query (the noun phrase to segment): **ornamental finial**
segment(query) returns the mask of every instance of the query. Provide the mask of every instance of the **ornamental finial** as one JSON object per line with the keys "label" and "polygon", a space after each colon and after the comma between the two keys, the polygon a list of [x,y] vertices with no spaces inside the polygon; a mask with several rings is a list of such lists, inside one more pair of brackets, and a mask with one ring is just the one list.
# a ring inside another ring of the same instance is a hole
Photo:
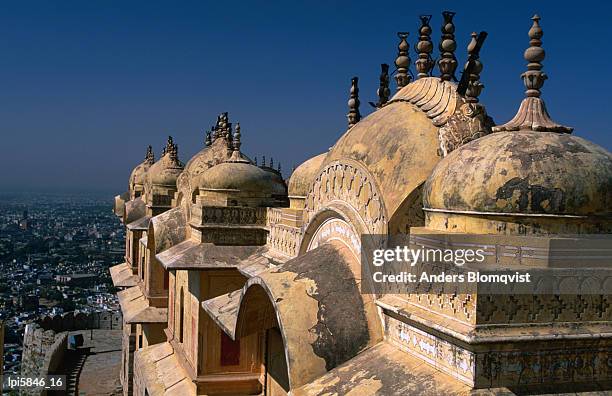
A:
{"label": "ornamental finial", "polygon": [[539,24],[540,18],[537,14],[531,18],[533,23],[528,33],[530,40],[530,47],[525,50],[524,57],[527,62],[527,71],[521,75],[526,89],[525,93],[526,97],[522,101],[518,111],[514,118],[505,124],[493,127],[493,132],[506,131],[531,131],[546,132],[571,133],[573,128],[558,124],[552,120],[541,97],[541,89],[547,76],[542,70],[542,62],[545,57],[545,50],[541,47],[542,41],[543,31]]}
{"label": "ornamental finial", "polygon": [[468,60],[465,66],[460,85],[461,86],[464,80],[467,79],[465,90],[466,101],[470,103],[478,103],[478,98],[484,86],[480,80],[480,73],[482,72],[483,66],[479,56],[480,49],[487,35],[486,31],[479,34],[472,32],[471,35],[471,40],[467,48],[468,52]]}
{"label": "ornamental finial", "polygon": [[236,122],[235,131],[235,132],[233,136],[233,147],[234,151],[240,151],[241,143],[241,133],[240,124]]}
{"label": "ornamental finial", "polygon": [[545,50],[541,47],[542,43],[541,39],[543,35],[543,31],[539,24],[540,18],[537,14],[532,17],[533,23],[528,33],[530,40],[530,47],[525,50],[524,55],[525,60],[527,60],[527,71],[521,76],[527,89],[525,93],[527,97],[539,97],[541,94],[540,90],[548,76],[540,70],[543,68],[542,63],[545,57]]}
{"label": "ornamental finial", "polygon": [[351,85],[349,98],[348,103],[349,111],[347,115],[348,123],[348,127],[350,128],[360,121],[361,117],[359,110],[360,103],[359,98],[358,77],[353,77],[351,81]]}
{"label": "ornamental finial", "polygon": [[407,32],[398,32],[397,34],[400,39],[400,42],[398,46],[398,55],[395,61],[395,64],[397,69],[395,77],[396,82],[398,91],[405,86],[409,84],[411,80],[411,76],[409,74],[409,67],[411,60],[409,56],[409,51],[410,47],[406,39],[410,33]]}
{"label": "ornamental finial", "polygon": [[418,78],[422,78],[430,76],[430,73],[435,63],[431,57],[431,53],[433,50],[433,44],[431,40],[431,36],[432,30],[429,24],[432,16],[430,15],[420,15],[421,24],[419,31],[419,42],[414,46],[419,56],[415,63],[415,66],[418,73]]}
{"label": "ornamental finial", "polygon": [[212,144],[211,133],[210,131],[206,131],[205,144],[206,147],[210,146]]}
{"label": "ornamental finial", "polygon": [[385,104],[386,104],[389,99],[390,95],[389,82],[389,64],[381,64],[381,72],[379,80],[379,87],[377,91],[378,101],[375,105],[375,107],[380,108]]}
{"label": "ornamental finial", "polygon": [[442,13],[444,20],[441,30],[442,34],[441,41],[439,45],[439,49],[441,54],[438,64],[441,74],[440,78],[444,81],[457,81],[454,74],[458,64],[455,54],[456,47],[456,43],[454,34],[455,30],[453,19],[455,12],[445,11]]}
{"label": "ornamental finial", "polygon": [[145,160],[144,162],[149,165],[151,165],[155,162],[153,150],[151,145],[149,145],[146,153]]}

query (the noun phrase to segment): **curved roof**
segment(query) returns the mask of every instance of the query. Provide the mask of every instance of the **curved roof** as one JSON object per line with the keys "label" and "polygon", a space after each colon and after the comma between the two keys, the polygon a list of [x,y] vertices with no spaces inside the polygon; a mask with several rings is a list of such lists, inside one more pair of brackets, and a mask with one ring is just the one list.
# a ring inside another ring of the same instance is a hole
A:
{"label": "curved roof", "polygon": [[125,203],[124,208],[123,222],[127,225],[145,216],[146,212],[146,206],[141,196]]}
{"label": "curved roof", "polygon": [[347,158],[363,163],[375,180],[388,212],[386,217],[391,218],[407,196],[415,189],[424,182],[441,157],[437,154],[438,142],[438,129],[427,115],[416,106],[408,102],[398,101],[389,104],[364,118],[343,135],[332,148],[325,159],[323,166],[332,162]]}
{"label": "curved roof", "polygon": [[612,213],[612,154],[600,146],[575,136],[550,132],[517,131],[513,132],[497,132],[468,143],[450,154],[439,163],[426,183],[424,191],[424,208],[452,211],[465,211],[518,214],[583,215],[608,215]]}
{"label": "curved roof", "polygon": [[235,190],[239,190],[243,192],[249,192],[259,194],[268,194],[281,195],[286,193],[286,188],[282,180],[276,172],[265,170],[246,161],[236,162],[224,162],[214,166],[202,173],[198,179],[198,187],[202,189]]}
{"label": "curved roof", "polygon": [[320,168],[327,154],[327,152],[313,157],[305,161],[294,170],[291,175],[288,182],[288,192],[289,196],[306,196],[310,188],[312,182],[317,175]]}
{"label": "curved roof", "polygon": [[151,218],[149,225],[149,229],[147,234],[148,238],[154,238],[154,246],[152,245],[154,253],[156,254],[168,249],[177,244],[185,240],[186,236],[186,229],[187,225],[185,216],[180,207],[176,207]]}
{"label": "curved roof", "polygon": [[[283,337],[291,387],[296,388],[309,382],[355,356],[381,339],[376,308],[373,303],[365,305],[354,270],[359,263],[346,245],[336,242],[321,246],[276,268],[263,272],[248,280],[242,291],[235,327],[234,335],[239,338],[256,331],[278,325]],[[328,276],[331,271],[337,276]]]}

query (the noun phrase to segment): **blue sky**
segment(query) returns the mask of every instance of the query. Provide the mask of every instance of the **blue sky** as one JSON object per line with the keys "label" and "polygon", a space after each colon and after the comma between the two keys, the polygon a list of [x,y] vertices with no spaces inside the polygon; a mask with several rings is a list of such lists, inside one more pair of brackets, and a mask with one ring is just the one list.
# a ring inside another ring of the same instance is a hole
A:
{"label": "blue sky", "polygon": [[416,42],[419,14],[431,14],[436,56],[442,10],[456,10],[458,57],[462,65],[470,32],[484,30],[490,33],[481,54],[485,89],[480,99],[498,124],[512,118],[525,91],[519,76],[526,69],[522,53],[528,45],[530,18],[536,11],[541,17],[547,55],[543,70],[550,76],[543,89],[543,97],[554,120],[575,127],[575,133],[612,150],[612,134],[609,127],[610,75],[612,28],[610,24],[611,6],[606,2],[465,1],[461,2],[418,1],[377,2],[345,1],[278,2],[136,1],[26,1],[4,3],[0,18],[0,127],[2,153],[0,157],[0,191],[54,190],[118,192],[125,189],[129,172],[142,158],[149,143],[158,155],[168,134],[174,135],[184,162],[203,146],[204,131],[213,124],[218,113],[229,110],[231,121],[242,123],[243,149],[248,155],[280,160],[285,170],[329,148],[346,129],[346,104],[351,76],[360,76],[362,115],[371,112],[366,102],[375,100],[380,63],[394,63],[398,31],[409,31],[411,47]]}

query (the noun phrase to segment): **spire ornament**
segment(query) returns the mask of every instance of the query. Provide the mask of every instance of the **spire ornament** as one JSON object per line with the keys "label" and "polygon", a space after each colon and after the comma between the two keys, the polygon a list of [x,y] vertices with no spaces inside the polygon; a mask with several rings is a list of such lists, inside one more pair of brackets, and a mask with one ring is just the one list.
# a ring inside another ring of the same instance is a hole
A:
{"label": "spire ornament", "polygon": [[530,47],[525,50],[524,57],[527,62],[527,71],[520,75],[526,88],[525,97],[521,103],[518,111],[514,118],[505,124],[493,127],[493,132],[506,131],[531,131],[546,132],[571,133],[573,128],[558,124],[552,120],[541,97],[541,89],[548,76],[542,71],[543,66],[541,62],[545,59],[545,50],[541,47],[542,41],[543,31],[539,24],[540,18],[537,14],[531,18],[533,23],[528,33],[530,40]]}
{"label": "spire ornament", "polygon": [[360,121],[361,117],[359,110],[360,103],[359,98],[358,77],[353,77],[351,81],[351,85],[349,98],[348,103],[349,111],[347,115],[348,123],[348,128],[350,128]]}
{"label": "spire ornament", "polygon": [[464,95],[468,103],[478,103],[478,98],[484,86],[480,81],[480,74],[483,68],[482,62],[480,62],[479,52],[487,36],[487,32],[481,32],[478,34],[474,31],[471,35],[471,40],[467,48],[468,52],[468,59],[464,67],[464,70],[457,88],[457,92],[461,95]]}
{"label": "spire ornament", "polygon": [[155,161],[153,150],[151,145],[149,145],[147,149],[147,150],[144,162],[148,165],[152,165]]}
{"label": "spire ornament", "polygon": [[415,49],[419,55],[419,57],[415,62],[415,66],[418,73],[418,78],[429,77],[431,70],[435,64],[435,63],[431,56],[431,52],[433,51],[433,44],[431,40],[431,36],[432,30],[429,24],[432,16],[430,15],[420,15],[421,24],[419,31],[419,40],[415,47]]}
{"label": "spire ornament", "polygon": [[400,39],[400,42],[398,46],[398,55],[395,61],[395,64],[397,69],[395,77],[396,82],[398,91],[410,83],[411,77],[409,74],[409,66],[411,62],[409,55],[409,51],[410,47],[406,39],[409,34],[408,32],[398,32],[397,34]]}
{"label": "spire ornament", "polygon": [[378,101],[373,107],[379,108],[383,107],[388,101],[390,96],[389,81],[389,64],[381,64],[381,72],[379,80],[379,87],[377,91]]}
{"label": "spire ornament", "polygon": [[441,54],[438,64],[441,74],[440,78],[444,81],[457,81],[454,74],[458,64],[455,54],[456,47],[455,34],[454,36],[455,28],[453,18],[456,12],[445,11],[442,13],[444,21],[441,30],[442,34],[441,41],[439,45],[439,49]]}
{"label": "spire ornament", "polygon": [[207,147],[211,146],[212,142],[211,136],[211,132],[209,131],[206,132],[205,142],[205,146]]}

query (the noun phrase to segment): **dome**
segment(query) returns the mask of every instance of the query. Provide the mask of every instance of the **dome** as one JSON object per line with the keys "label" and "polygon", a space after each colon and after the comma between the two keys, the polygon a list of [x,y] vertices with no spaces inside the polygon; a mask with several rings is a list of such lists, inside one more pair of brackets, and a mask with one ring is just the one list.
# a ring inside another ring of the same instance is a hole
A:
{"label": "dome", "polygon": [[198,186],[200,189],[221,190],[237,190],[244,192],[256,193],[258,195],[270,194],[275,195],[282,195],[286,194],[286,188],[282,179],[276,172],[265,170],[246,161],[241,162],[224,162],[214,166],[202,173],[198,180]]}
{"label": "dome", "polygon": [[183,169],[182,165],[171,160],[167,154],[150,167],[147,173],[147,178],[151,185],[168,186],[176,187],[176,182]]}
{"label": "dome", "polygon": [[178,158],[178,149],[177,145],[173,143],[172,137],[169,137],[162,157],[150,167],[146,177],[149,184],[152,185],[168,187],[176,187],[177,179],[182,172],[184,167]]}
{"label": "dome", "polygon": [[227,147],[227,143],[222,139],[216,139],[211,145],[204,148],[197,153],[189,160],[185,166],[185,171],[192,176],[196,176],[212,166],[224,161],[228,158]]}
{"label": "dome", "polygon": [[323,162],[326,157],[327,153],[322,153],[305,161],[294,170],[289,179],[288,184],[288,193],[290,197],[303,197],[307,195],[312,182],[317,175],[320,168]]}
{"label": "dome", "polygon": [[452,152],[438,164],[425,184],[424,195],[424,208],[447,211],[545,215],[609,215],[612,211],[612,154],[603,148],[584,139],[572,135],[549,132],[514,131],[510,132],[497,132],[473,141]]}
{"label": "dome", "polygon": [[139,185],[144,185],[146,173],[151,165],[150,163],[145,160],[145,161],[138,165],[134,168],[130,175],[130,186]]}

